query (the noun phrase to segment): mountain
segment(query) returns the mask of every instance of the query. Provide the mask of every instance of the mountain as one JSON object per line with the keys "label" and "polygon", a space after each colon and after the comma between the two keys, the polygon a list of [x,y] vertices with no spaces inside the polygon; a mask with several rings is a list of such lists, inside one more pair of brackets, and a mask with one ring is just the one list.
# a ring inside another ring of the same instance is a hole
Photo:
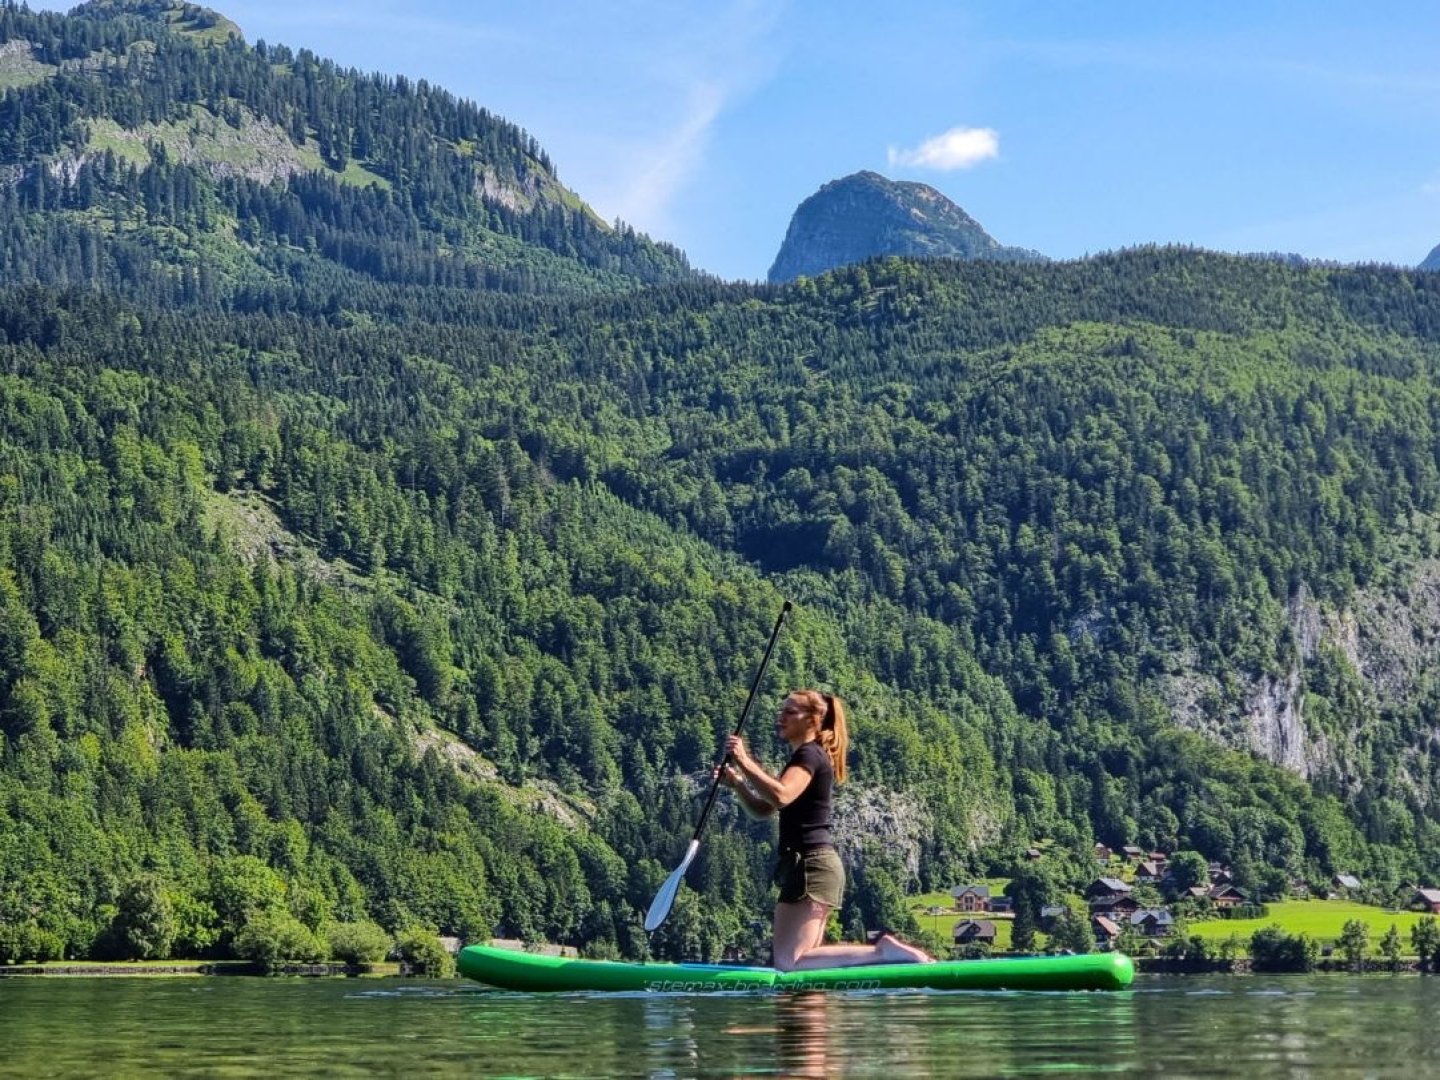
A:
{"label": "mountain", "polygon": [[0,269],[8,280],[87,282],[149,291],[170,301],[262,296],[297,283],[314,307],[345,308],[359,291],[412,286],[515,292],[612,291],[695,277],[680,251],[603,221],[558,179],[549,158],[521,128],[423,81],[348,71],[307,51],[245,43],[234,24],[206,8],[163,0],[96,0],[65,16],[5,5],[0,11],[0,83],[7,87],[0,122],[0,203],[6,230]]}
{"label": "mountain", "polygon": [[1440,245],[1437,245],[1429,254],[1424,261],[1419,264],[1418,269],[1422,270],[1431,271],[1440,270]]}
{"label": "mountain", "polygon": [[845,265],[885,255],[1031,262],[1045,258],[1037,252],[999,245],[971,216],[934,188],[915,182],[896,182],[867,170],[825,184],[797,207],[767,280],[782,283],[803,275],[812,276]]}
{"label": "mountain", "polygon": [[[679,858],[783,597],[795,603],[761,696],[819,683],[850,702],[852,780],[837,792],[836,823],[852,882],[841,917],[847,928],[914,925],[904,896],[1015,870],[1032,845],[1046,852],[1035,886],[1084,887],[1097,839],[1224,861],[1257,900],[1353,872],[1387,904],[1440,879],[1440,681],[1440,275],[1142,248],[1073,263],[882,259],[779,286],[718,283],[571,210],[542,151],[512,127],[427,85],[338,74],[318,57],[241,42],[222,18],[193,7],[125,2],[53,17],[0,6],[12,87],[0,101],[6,187],[0,294],[0,959],[190,955],[313,958],[389,934],[562,941],[598,956],[763,957],[773,830],[721,802],[663,930],[646,938],[640,918]],[[508,191],[539,185],[529,209],[474,192],[481,164]],[[270,162],[309,147],[306,169],[244,176],[260,146]],[[781,760],[768,725],[752,719],[748,740],[767,761]]]}

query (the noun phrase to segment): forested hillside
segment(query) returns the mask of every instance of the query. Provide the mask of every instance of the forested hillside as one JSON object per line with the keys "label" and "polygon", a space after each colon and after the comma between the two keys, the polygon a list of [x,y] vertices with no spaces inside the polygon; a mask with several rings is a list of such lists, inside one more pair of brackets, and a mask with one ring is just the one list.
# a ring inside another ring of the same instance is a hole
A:
{"label": "forested hillside", "polygon": [[320,311],[380,283],[520,292],[607,291],[693,276],[682,254],[619,225],[610,228],[558,181],[548,157],[521,128],[425,82],[344,70],[306,50],[248,45],[205,8],[159,0],[114,3],[96,0],[68,16],[31,12],[8,1],[0,9],[0,168],[4,169],[0,271],[9,281],[97,282],[168,302],[304,304]]}
{"label": "forested hillside", "polygon": [[[676,271],[667,285],[512,232],[538,275],[525,296],[404,270],[442,218],[494,231],[454,187],[356,188],[323,172],[202,185],[210,225],[244,206],[317,202],[313,225],[353,196],[376,204],[340,232],[394,244],[398,260],[371,274],[312,242],[236,242],[243,268],[125,256],[168,236],[178,250],[225,235],[192,216],[160,228],[129,219],[128,173],[34,166],[11,150],[0,337],[0,956],[224,955],[258,921],[311,935],[336,922],[563,941],[602,955],[716,956],[763,941],[769,831],[721,808],[667,926],[647,943],[638,920],[688,839],[716,748],[735,719],[782,597],[796,601],[751,736],[774,759],[768,712],[787,686],[823,684],[849,698],[854,719],[853,776],[837,809],[854,879],[843,918],[849,927],[904,924],[903,893],[1007,869],[1040,838],[1079,874],[1094,840],[1188,848],[1229,864],[1260,897],[1345,870],[1385,889],[1440,877],[1440,692],[1428,662],[1381,680],[1367,658],[1383,623],[1433,652],[1440,470],[1440,276],[1374,269],[1310,268],[1177,250],[1138,250],[1072,264],[874,262],[784,288],[724,285]],[[15,140],[40,93],[59,111],[24,144],[61,157],[88,117],[150,124],[65,75],[63,40],[118,54],[144,38],[191,71],[249,70],[259,53],[235,42],[197,45],[193,11],[168,31],[135,5],[93,5],[75,19],[0,11],[55,69],[0,101],[0,139]],[[284,113],[199,74],[173,102]],[[450,99],[378,82],[358,116]],[[141,175],[200,176],[153,145]],[[422,222],[413,242],[372,223],[413,210]],[[266,68],[325,73],[324,62],[270,52]],[[425,220],[414,201],[424,189],[448,208]],[[527,163],[540,153],[503,126]]]}

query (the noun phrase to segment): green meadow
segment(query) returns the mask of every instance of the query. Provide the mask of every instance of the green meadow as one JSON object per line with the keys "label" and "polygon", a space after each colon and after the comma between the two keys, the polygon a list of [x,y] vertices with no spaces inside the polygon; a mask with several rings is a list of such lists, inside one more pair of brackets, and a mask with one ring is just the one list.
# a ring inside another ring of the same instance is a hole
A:
{"label": "green meadow", "polygon": [[[948,891],[937,891],[917,895],[910,898],[910,907],[921,930],[935,934],[947,942],[951,939],[955,925],[965,918],[987,919],[993,922],[996,928],[995,952],[1010,950],[1012,922],[1008,917],[1001,918],[989,913],[968,914],[952,910],[953,900]],[[992,896],[1000,895],[1009,882],[1009,878],[982,878],[964,883],[988,886]],[[928,912],[935,908],[943,909],[941,914],[933,915]]]}
{"label": "green meadow", "polygon": [[1255,932],[1273,924],[1292,934],[1305,933],[1325,944],[1334,944],[1347,921],[1358,920],[1369,926],[1372,949],[1391,925],[1397,926],[1408,948],[1410,930],[1425,915],[1409,911],[1391,911],[1346,900],[1312,900],[1281,901],[1268,904],[1270,915],[1262,919],[1232,920],[1220,919],[1191,923],[1190,932],[1207,940],[1221,941],[1236,933],[1246,942]]}
{"label": "green meadow", "polygon": [[[1189,923],[1189,932],[1210,942],[1220,942],[1235,934],[1241,939],[1243,948],[1255,932],[1275,924],[1291,935],[1306,933],[1324,945],[1334,945],[1347,921],[1358,920],[1369,927],[1372,952],[1392,924],[1399,929],[1408,952],[1411,928],[1426,915],[1410,911],[1391,911],[1347,900],[1312,900],[1279,901],[1268,904],[1269,916],[1259,919],[1227,919],[1219,918]],[[931,892],[911,897],[910,907],[921,929],[948,940],[957,921],[970,916],[952,910],[949,892]],[[993,920],[997,929],[996,951],[1005,951],[1011,946],[1011,919],[978,913],[972,917]],[[989,885],[992,895],[1001,894],[1008,879],[979,879],[974,884]],[[930,915],[931,908],[944,908],[940,915]],[[1043,947],[1044,936],[1040,935],[1039,944]]]}

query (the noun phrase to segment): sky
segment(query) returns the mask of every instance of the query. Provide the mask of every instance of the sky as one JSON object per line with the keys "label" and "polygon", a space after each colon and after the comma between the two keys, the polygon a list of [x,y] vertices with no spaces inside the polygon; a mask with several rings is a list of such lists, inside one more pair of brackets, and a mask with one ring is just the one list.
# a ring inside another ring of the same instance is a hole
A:
{"label": "sky", "polygon": [[[764,279],[796,206],[826,182],[863,169],[931,185],[961,206],[1000,242],[1067,259],[1147,243],[1180,243],[1224,251],[1292,253],[1318,259],[1415,265],[1440,241],[1440,4],[1433,0],[1223,0],[1189,4],[1120,0],[886,0],[510,0],[221,0],[211,5],[241,26],[247,40],[306,47],[347,67],[427,79],[523,127],[546,149],[562,181],[602,214],[683,248],[694,266],[727,279]],[[73,5],[32,1],[30,6],[64,10]]]}

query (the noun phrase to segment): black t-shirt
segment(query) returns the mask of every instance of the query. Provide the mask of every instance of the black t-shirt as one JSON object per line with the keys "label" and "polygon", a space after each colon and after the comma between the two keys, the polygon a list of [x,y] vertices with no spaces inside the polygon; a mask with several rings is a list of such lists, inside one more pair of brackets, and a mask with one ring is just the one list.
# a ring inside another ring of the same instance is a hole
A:
{"label": "black t-shirt", "polygon": [[782,849],[804,850],[833,843],[831,828],[832,796],[834,773],[830,757],[818,741],[808,741],[795,750],[785,768],[800,767],[811,774],[811,780],[800,796],[779,811],[780,829],[779,844]]}

